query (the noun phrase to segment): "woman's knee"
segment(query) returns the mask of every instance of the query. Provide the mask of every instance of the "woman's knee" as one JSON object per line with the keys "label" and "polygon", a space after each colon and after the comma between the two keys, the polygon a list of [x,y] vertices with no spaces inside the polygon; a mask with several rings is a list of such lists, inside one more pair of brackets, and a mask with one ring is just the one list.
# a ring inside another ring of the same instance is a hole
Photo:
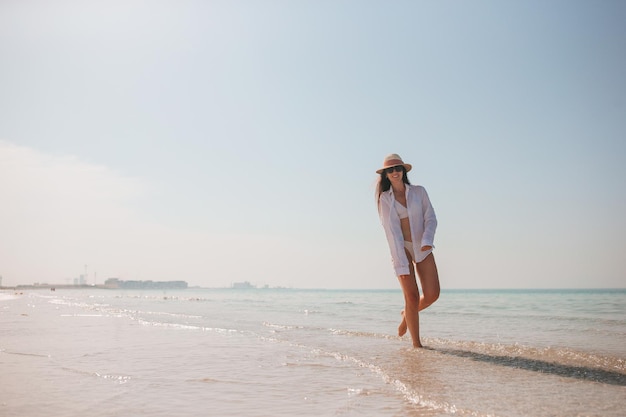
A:
{"label": "woman's knee", "polygon": [[406,308],[410,310],[416,310],[419,308],[420,298],[419,293],[415,292],[415,293],[412,292],[408,294],[405,294],[405,300]]}
{"label": "woman's knee", "polygon": [[429,288],[428,290],[424,289],[424,297],[426,301],[427,299],[428,304],[432,304],[433,303],[439,298],[440,294],[440,289],[438,286],[435,288]]}
{"label": "woman's knee", "polygon": [[429,305],[438,299],[440,294],[440,289],[438,272],[434,260],[434,258],[431,253],[422,263],[418,264],[418,273],[421,282],[424,299],[428,301]]}
{"label": "woman's knee", "polygon": [[399,280],[402,288],[406,306],[407,309],[417,309],[420,299],[420,293],[413,270],[410,275],[403,275],[399,276]]}

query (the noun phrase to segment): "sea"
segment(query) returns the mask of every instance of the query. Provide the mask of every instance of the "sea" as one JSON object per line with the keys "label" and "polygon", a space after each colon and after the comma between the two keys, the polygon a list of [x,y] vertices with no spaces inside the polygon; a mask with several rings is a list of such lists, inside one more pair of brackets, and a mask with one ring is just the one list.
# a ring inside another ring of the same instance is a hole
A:
{"label": "sea", "polygon": [[397,337],[403,300],[401,290],[198,289],[174,290],[120,290],[93,288],[88,289],[6,290],[0,291],[0,417],[157,416],[248,416],[252,417],[323,416],[584,416],[623,417],[626,413],[626,290],[443,290],[438,301],[420,314],[423,349],[413,349],[409,336]]}

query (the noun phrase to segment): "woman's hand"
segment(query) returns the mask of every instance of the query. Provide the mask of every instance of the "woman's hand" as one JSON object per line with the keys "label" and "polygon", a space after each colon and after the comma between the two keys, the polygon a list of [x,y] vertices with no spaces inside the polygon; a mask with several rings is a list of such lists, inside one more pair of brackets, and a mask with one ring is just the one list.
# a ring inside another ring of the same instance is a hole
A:
{"label": "woman's hand", "polygon": [[431,247],[433,246],[422,246],[421,249],[421,251],[427,251],[433,248]]}

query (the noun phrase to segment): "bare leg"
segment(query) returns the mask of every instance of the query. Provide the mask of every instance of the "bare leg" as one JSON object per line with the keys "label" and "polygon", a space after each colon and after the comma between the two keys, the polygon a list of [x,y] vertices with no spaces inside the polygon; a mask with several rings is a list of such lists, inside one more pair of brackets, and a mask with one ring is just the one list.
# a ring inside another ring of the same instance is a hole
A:
{"label": "bare leg", "polygon": [[409,332],[412,338],[414,347],[422,347],[419,334],[419,313],[418,315],[420,297],[414,266],[413,263],[410,268],[410,275],[402,275],[398,277],[404,295],[405,301],[404,318]]}
{"label": "bare leg", "polygon": [[[432,304],[439,298],[440,288],[437,269],[433,254],[432,253],[420,263],[416,264],[416,268],[422,285],[422,289],[424,294],[420,295],[420,299],[418,309],[419,312]],[[402,320],[398,328],[398,335],[403,336],[407,331],[407,324],[404,310],[401,311]]]}
{"label": "bare leg", "polygon": [[434,256],[431,252],[424,260],[416,264],[415,265],[422,289],[423,294],[420,299],[419,306],[419,311],[423,310],[431,305],[439,298],[440,292],[440,286],[437,267],[435,261]]}
{"label": "bare leg", "polygon": [[404,275],[398,277],[405,297],[405,319],[408,330],[412,338],[414,347],[422,347],[419,334],[419,316],[418,312],[419,296],[419,292],[414,274]]}

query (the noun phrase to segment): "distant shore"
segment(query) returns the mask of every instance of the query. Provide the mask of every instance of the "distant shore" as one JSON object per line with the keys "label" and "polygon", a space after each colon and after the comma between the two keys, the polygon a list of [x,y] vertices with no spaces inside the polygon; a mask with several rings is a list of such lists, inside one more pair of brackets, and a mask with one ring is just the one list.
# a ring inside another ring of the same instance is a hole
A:
{"label": "distant shore", "polygon": [[89,284],[60,284],[38,283],[8,287],[0,286],[0,289],[20,290],[47,289],[54,291],[57,289],[187,289],[189,284],[185,281],[173,281],[131,280],[128,281],[115,278],[110,278],[105,281],[103,285]]}
{"label": "distant shore", "polygon": [[109,289],[103,285],[74,285],[64,284],[60,285],[46,284],[31,284],[29,285],[3,286],[0,287],[0,290],[15,290],[46,289],[92,289],[96,288],[101,289]]}
{"label": "distant shore", "polygon": [[9,291],[36,290],[49,290],[53,291],[58,290],[69,290],[92,289],[116,290],[125,289],[169,289],[167,290],[193,288],[195,287],[186,287],[182,288],[178,287],[131,287],[114,287],[103,285],[69,285],[65,284],[61,285],[45,284],[39,285],[28,285],[6,286],[0,287],[0,290]]}

